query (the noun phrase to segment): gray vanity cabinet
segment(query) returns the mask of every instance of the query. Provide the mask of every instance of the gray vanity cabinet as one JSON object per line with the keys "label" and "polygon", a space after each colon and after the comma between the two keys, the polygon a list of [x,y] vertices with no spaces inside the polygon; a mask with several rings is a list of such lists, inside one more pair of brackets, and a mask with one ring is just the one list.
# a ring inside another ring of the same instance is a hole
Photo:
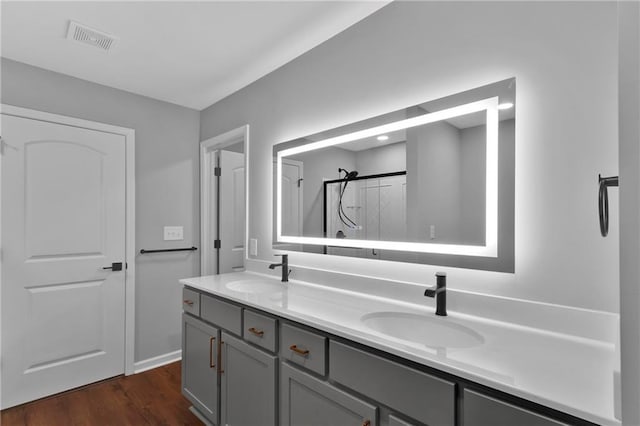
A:
{"label": "gray vanity cabinet", "polygon": [[280,377],[280,425],[285,426],[338,426],[377,426],[378,408],[313,376],[282,362]]}
{"label": "gray vanity cabinet", "polygon": [[220,373],[221,381],[221,425],[275,425],[277,408],[276,402],[277,388],[277,358],[238,339],[222,331],[221,339]]}
{"label": "gray vanity cabinet", "polygon": [[400,359],[293,321],[275,316],[244,305],[186,288],[183,293],[183,332],[182,391],[200,417],[213,425],[348,426],[409,426],[419,424],[433,426],[553,426],[589,424],[581,420],[489,389],[481,390],[477,385],[443,372],[425,369]]}
{"label": "gray vanity cabinet", "polygon": [[544,416],[479,393],[465,388],[463,395],[463,422],[464,426],[511,426],[516,425],[539,426],[568,426],[568,424],[557,421]]}
{"label": "gray vanity cabinet", "polygon": [[182,346],[183,350],[182,359],[182,393],[193,405],[198,411],[214,424],[218,424],[218,399],[219,391],[216,364],[218,357],[217,347],[220,334],[218,329],[202,321],[187,314],[183,314]]}
{"label": "gray vanity cabinet", "polygon": [[[183,333],[182,388],[183,395],[192,403],[198,414],[214,425],[259,426],[275,425],[277,421],[277,356],[249,344],[238,337],[242,335],[243,307],[203,294],[196,293],[189,289],[185,289],[184,295]],[[247,326],[267,340],[257,342],[258,346],[275,346],[275,319],[254,314],[245,318]],[[198,310],[194,309],[197,304]]]}

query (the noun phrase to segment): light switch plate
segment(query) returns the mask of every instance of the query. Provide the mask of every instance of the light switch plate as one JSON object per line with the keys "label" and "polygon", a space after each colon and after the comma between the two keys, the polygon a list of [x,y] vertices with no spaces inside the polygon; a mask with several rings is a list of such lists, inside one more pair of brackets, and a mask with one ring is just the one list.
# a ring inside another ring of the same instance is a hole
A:
{"label": "light switch plate", "polygon": [[258,240],[254,238],[251,238],[250,240],[249,251],[249,255],[253,256],[257,256],[257,246]]}
{"label": "light switch plate", "polygon": [[184,240],[184,235],[183,226],[165,226],[164,229],[164,239],[165,241],[176,240]]}

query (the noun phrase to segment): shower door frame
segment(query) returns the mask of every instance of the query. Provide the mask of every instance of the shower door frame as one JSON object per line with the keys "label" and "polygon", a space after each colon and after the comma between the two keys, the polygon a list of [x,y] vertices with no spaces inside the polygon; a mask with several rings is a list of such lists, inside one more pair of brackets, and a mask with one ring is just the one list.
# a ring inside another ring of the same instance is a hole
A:
{"label": "shower door frame", "polygon": [[[328,185],[338,183],[349,181],[354,181],[372,179],[406,175],[408,171],[403,171],[385,173],[359,176],[348,180],[345,178],[340,179],[328,180],[323,182],[323,236],[327,238],[328,227],[327,208],[327,189]],[[328,245],[323,245],[323,254],[328,254]]]}

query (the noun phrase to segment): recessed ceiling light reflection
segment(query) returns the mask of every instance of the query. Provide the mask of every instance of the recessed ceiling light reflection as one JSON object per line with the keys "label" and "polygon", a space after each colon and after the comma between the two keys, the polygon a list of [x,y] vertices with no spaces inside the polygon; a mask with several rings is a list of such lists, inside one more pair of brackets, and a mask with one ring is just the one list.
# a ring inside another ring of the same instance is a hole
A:
{"label": "recessed ceiling light reflection", "polygon": [[506,103],[499,104],[497,108],[500,110],[510,109],[511,108],[515,105],[514,104],[510,102],[504,102]]}
{"label": "recessed ceiling light reflection", "polygon": [[381,135],[377,137],[377,140],[380,141],[385,141],[389,139],[389,136],[385,135]]}

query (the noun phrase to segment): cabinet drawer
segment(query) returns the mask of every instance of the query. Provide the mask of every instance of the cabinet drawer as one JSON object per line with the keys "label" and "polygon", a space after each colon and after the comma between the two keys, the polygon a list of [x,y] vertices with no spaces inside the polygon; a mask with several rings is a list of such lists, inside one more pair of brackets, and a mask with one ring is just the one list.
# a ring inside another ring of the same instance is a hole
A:
{"label": "cabinet drawer", "polygon": [[499,400],[465,389],[463,393],[463,422],[464,426],[483,426],[488,424],[498,426],[522,425],[541,426],[561,426],[566,424],[535,413]]}
{"label": "cabinet drawer", "polygon": [[[329,377],[337,382],[368,396],[377,401],[393,409],[419,421],[431,425],[454,425],[455,413],[455,383],[438,378],[383,358],[331,340],[329,349],[330,365]],[[361,372],[372,372],[365,375]]]}
{"label": "cabinet drawer", "polygon": [[326,374],[326,338],[306,330],[286,324],[282,324],[280,330],[280,355],[282,359],[285,359],[302,366],[323,376]]}
{"label": "cabinet drawer", "polygon": [[183,288],[183,294],[182,303],[183,311],[191,314],[196,316],[200,316],[200,294],[196,291],[187,288]]}
{"label": "cabinet drawer", "polygon": [[201,304],[200,314],[203,319],[231,332],[238,335],[241,335],[242,310],[240,307],[203,294],[201,297],[200,306]]}
{"label": "cabinet drawer", "polygon": [[243,314],[244,316],[244,339],[249,342],[253,343],[271,352],[276,352],[277,349],[276,344],[277,324],[276,319],[258,313],[247,309],[245,309]]}

